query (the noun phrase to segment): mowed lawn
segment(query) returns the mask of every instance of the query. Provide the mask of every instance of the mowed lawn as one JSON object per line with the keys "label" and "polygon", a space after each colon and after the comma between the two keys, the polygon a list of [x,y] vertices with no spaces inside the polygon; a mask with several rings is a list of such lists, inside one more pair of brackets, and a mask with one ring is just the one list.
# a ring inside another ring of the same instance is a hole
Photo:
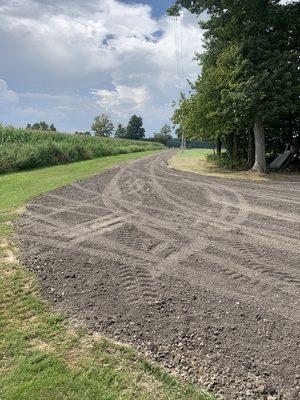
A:
{"label": "mowed lawn", "polygon": [[212,154],[213,150],[209,149],[205,149],[201,148],[203,149],[189,149],[182,151],[184,152],[179,151],[176,156],[179,158],[201,158],[205,157],[209,154]]}
{"label": "mowed lawn", "polygon": [[208,149],[190,149],[192,150],[178,151],[168,162],[169,167],[179,170],[196,173],[201,175],[219,178],[232,179],[242,179],[268,182],[269,181],[300,181],[300,177],[298,172],[287,172],[283,171],[275,172],[271,172],[267,174],[257,173],[250,173],[246,171],[240,171],[231,169],[207,160],[207,155],[212,154],[212,150]]}
{"label": "mowed lawn", "polygon": [[154,153],[144,152],[103,158],[0,176],[0,400],[107,400],[120,399],[124,400],[163,399],[204,400],[213,398],[192,383],[182,383],[174,376],[165,372],[158,366],[137,353],[131,348],[114,343],[98,335],[87,332],[85,329],[72,326],[46,302],[41,298],[35,276],[24,268],[17,260],[17,250],[13,243],[13,222],[26,202],[35,196],[68,183],[94,175],[113,165]]}

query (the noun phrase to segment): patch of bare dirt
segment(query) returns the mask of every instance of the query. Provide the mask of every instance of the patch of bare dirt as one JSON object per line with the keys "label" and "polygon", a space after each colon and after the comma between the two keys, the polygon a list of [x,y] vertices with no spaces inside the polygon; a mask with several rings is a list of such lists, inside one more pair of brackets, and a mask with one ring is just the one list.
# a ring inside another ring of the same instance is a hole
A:
{"label": "patch of bare dirt", "polygon": [[17,263],[17,259],[16,254],[12,251],[13,247],[13,246],[9,241],[5,239],[1,239],[0,244],[1,255],[4,254],[4,256],[1,256],[0,259],[0,264],[12,264]]}
{"label": "patch of bare dirt", "polygon": [[228,400],[249,399],[290,400],[299,398],[300,384],[300,314],[299,223],[300,183],[275,182],[262,184],[255,182],[222,180],[167,169],[166,161],[173,153],[167,152],[132,162],[89,179],[56,190],[33,201],[20,221],[18,229],[24,263],[38,275],[45,296],[71,317],[83,322],[90,328],[120,341],[129,343],[148,354],[168,368],[194,380],[214,392],[221,394]]}

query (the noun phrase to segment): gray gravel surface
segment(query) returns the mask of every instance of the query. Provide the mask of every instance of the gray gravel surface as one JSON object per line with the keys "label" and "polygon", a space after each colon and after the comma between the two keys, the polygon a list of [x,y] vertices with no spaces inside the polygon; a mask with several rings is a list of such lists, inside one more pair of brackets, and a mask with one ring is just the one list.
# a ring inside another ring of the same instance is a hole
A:
{"label": "gray gravel surface", "polygon": [[173,152],[163,152],[109,170],[92,178],[60,188],[34,200],[20,221],[18,228],[22,260],[28,268],[37,273],[44,296],[70,317],[82,322],[91,329],[101,332],[114,339],[131,344],[183,378],[189,378],[229,400],[255,399],[276,400],[295,400],[300,398],[300,305],[300,249],[299,224],[300,184],[291,182],[258,183],[251,181],[234,181],[205,177],[169,169],[166,162]]}

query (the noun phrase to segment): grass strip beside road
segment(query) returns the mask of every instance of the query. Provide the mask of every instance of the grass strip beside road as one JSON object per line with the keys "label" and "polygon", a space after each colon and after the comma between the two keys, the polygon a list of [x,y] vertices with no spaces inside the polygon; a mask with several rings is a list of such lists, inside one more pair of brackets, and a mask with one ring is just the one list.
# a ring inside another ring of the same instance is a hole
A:
{"label": "grass strip beside road", "polygon": [[183,153],[179,152],[169,160],[169,167],[183,171],[196,173],[200,175],[228,179],[238,179],[260,181],[264,182],[275,181],[300,181],[299,173],[276,172],[272,172],[267,174],[255,173],[235,170],[221,166],[207,160],[206,156],[212,153],[212,150],[208,149],[193,149],[191,150],[185,150]]}
{"label": "grass strip beside road", "polygon": [[182,383],[174,376],[165,372],[158,366],[128,347],[114,343],[101,336],[89,333],[85,329],[71,326],[41,298],[38,285],[35,276],[20,264],[17,259],[18,252],[12,241],[13,231],[13,222],[20,212],[15,209],[25,205],[26,201],[39,194],[66,184],[96,174],[113,165],[153,153],[145,152],[104,158],[0,176],[0,399],[7,400],[121,400],[207,400],[213,398],[192,383]]}
{"label": "grass strip beside road", "polygon": [[157,151],[145,151],[142,152],[103,157],[90,160],[67,164],[23,171],[4,174],[0,174],[0,213],[10,211],[22,206],[29,200],[38,195],[49,191],[64,185],[83,179],[90,177],[105,170],[110,167],[145,156],[157,153]]}

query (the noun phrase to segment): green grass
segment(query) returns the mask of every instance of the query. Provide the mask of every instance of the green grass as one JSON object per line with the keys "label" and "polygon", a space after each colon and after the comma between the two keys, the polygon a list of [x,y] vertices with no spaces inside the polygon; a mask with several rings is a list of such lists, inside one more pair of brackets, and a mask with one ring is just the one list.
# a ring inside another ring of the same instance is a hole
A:
{"label": "green grass", "polygon": [[192,149],[188,150],[184,150],[181,154],[181,151],[179,151],[176,155],[176,157],[181,158],[201,157],[205,157],[209,154],[212,154],[212,150],[210,149]]}
{"label": "green grass", "polygon": [[113,343],[103,338],[91,336],[82,329],[72,330],[66,326],[62,317],[50,311],[49,306],[41,300],[34,277],[18,264],[1,264],[0,285],[1,296],[0,305],[0,398],[4,400],[53,400],[135,399],[194,399],[203,400],[209,398],[195,386],[191,384],[182,384],[174,377],[167,374],[131,349]]}
{"label": "green grass", "polygon": [[212,150],[202,149],[193,149],[191,150],[187,150],[182,153],[179,150],[176,155],[169,160],[169,166],[174,169],[196,173],[200,175],[228,179],[233,179],[252,180],[265,182],[272,181],[300,181],[299,173],[287,172],[284,171],[280,172],[272,172],[268,174],[256,173],[250,173],[246,171],[235,170],[207,160],[207,155],[212,154]]}
{"label": "green grass", "polygon": [[145,151],[145,152],[125,154],[100,158],[68,164],[25,171],[15,172],[7,174],[0,174],[0,213],[9,211],[23,205],[27,201],[35,196],[69,183],[86,178],[102,171],[114,165],[155,153],[155,151]]}
{"label": "green grass", "polygon": [[182,383],[174,376],[165,372],[157,365],[150,362],[131,348],[114,343],[98,335],[93,335],[83,329],[68,325],[62,316],[52,310],[48,303],[41,298],[35,276],[21,265],[14,256],[18,252],[12,243],[13,222],[18,216],[16,208],[22,206],[30,199],[38,194],[70,182],[90,176],[110,166],[151,153],[147,152],[105,158],[61,166],[40,169],[0,176],[0,291],[0,400],[161,400],[207,400],[213,398],[192,383]]}

